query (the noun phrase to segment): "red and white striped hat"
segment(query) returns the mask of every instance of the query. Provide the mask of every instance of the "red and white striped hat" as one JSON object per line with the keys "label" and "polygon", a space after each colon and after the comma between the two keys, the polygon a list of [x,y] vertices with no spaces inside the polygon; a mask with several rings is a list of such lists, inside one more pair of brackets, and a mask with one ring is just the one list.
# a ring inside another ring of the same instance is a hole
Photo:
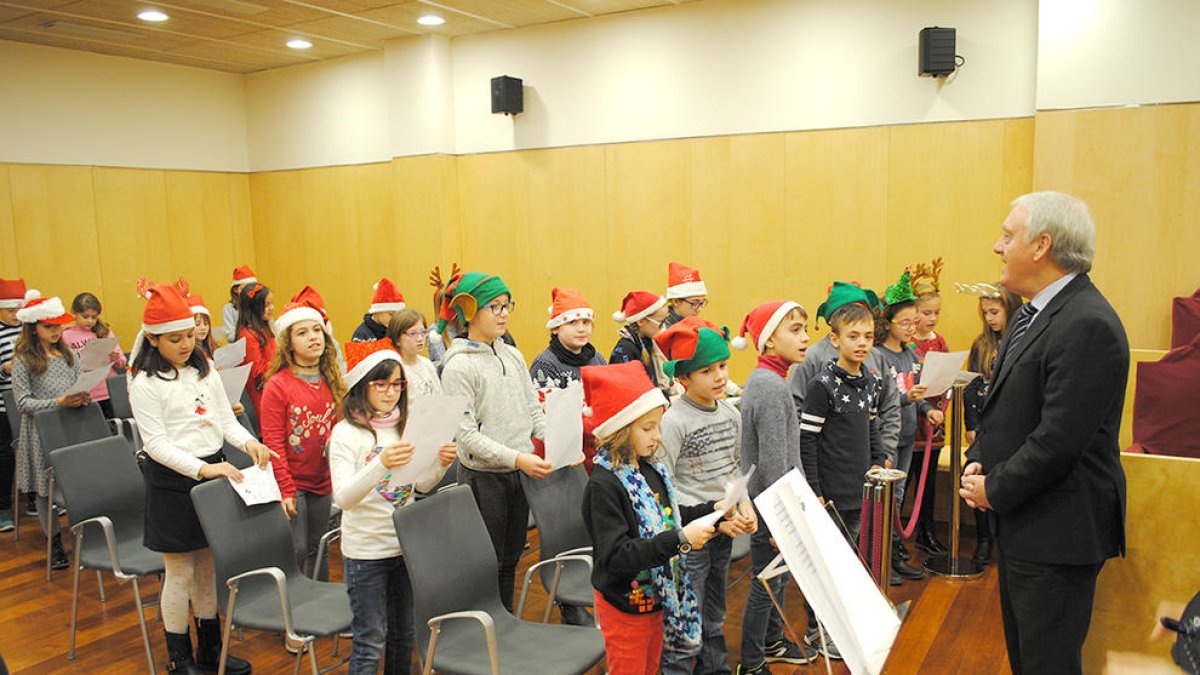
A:
{"label": "red and white striped hat", "polygon": [[186,297],[189,307],[193,314],[202,314],[211,317],[211,313],[205,304],[202,296],[198,294],[190,294]]}
{"label": "red and white striped hat", "polygon": [[56,325],[64,325],[74,321],[74,316],[66,312],[64,305],[59,297],[54,297],[32,299],[16,312],[17,319],[23,323],[29,324],[41,322]]}
{"label": "red and white striped hat", "polygon": [[666,305],[667,299],[655,293],[644,291],[634,291],[627,294],[622,301],[621,309],[613,313],[612,319],[620,323],[635,323],[651,315]]}
{"label": "red and white striped hat", "polygon": [[676,262],[670,262],[669,267],[667,299],[679,299],[698,296],[707,296],[707,290],[698,270]]}
{"label": "red and white striped hat", "polygon": [[235,287],[257,282],[258,280],[252,269],[247,265],[243,265],[234,269],[233,274],[233,281],[231,285]]}
{"label": "red and white striped hat", "polygon": [[374,293],[368,314],[383,312],[395,312],[405,309],[406,305],[404,297],[396,288],[393,282],[387,278],[382,278],[374,286]]}
{"label": "red and white striped hat", "polygon": [[628,363],[581,367],[581,377],[584,387],[586,404],[583,413],[595,426],[593,433],[597,439],[607,438],[655,408],[668,406],[668,402],[661,390],[654,386],[641,362],[632,361]]}
{"label": "red and white striped hat", "polygon": [[740,350],[745,349],[750,343],[746,338],[748,332],[758,352],[762,353],[766,347],[766,343],[784,318],[793,310],[798,309],[802,312],[805,311],[799,304],[791,301],[774,301],[761,304],[756,307],[745,317],[738,336],[731,341],[731,346]]}
{"label": "red and white striped hat", "polygon": [[594,319],[594,313],[589,303],[576,290],[554,287],[552,291],[552,305],[547,309],[551,317],[547,324],[547,329],[552,330],[567,323],[581,319]]}
{"label": "red and white striped hat", "polygon": [[140,278],[138,286],[139,293],[147,300],[142,319],[142,332],[153,335],[160,335],[182,330],[193,329],[195,325],[194,312],[185,298],[186,284],[182,290],[178,284],[152,284]]}
{"label": "red and white striped hat", "polygon": [[377,366],[388,360],[393,360],[402,364],[401,357],[390,340],[385,338],[379,340],[364,342],[351,342],[343,344],[347,365],[347,372],[345,378],[345,384],[348,389],[352,388]]}
{"label": "red and white striped hat", "polygon": [[19,309],[31,300],[41,297],[39,291],[32,289],[27,289],[23,279],[0,279],[0,308],[7,309]]}

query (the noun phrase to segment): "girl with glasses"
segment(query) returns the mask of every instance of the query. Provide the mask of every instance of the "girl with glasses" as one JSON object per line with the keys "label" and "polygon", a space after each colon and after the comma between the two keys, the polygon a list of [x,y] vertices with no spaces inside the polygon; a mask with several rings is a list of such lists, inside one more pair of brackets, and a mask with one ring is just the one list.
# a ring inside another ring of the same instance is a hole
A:
{"label": "girl with glasses", "polygon": [[422,314],[415,310],[407,308],[394,313],[388,326],[387,337],[401,356],[411,395],[416,396],[440,395],[443,391],[436,367],[423,353],[426,349],[430,332],[426,327],[426,322]]}

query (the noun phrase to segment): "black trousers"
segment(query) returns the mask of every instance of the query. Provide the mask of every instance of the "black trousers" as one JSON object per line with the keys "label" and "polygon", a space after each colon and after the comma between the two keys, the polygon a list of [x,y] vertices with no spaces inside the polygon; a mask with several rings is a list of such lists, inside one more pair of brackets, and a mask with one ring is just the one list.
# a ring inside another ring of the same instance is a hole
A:
{"label": "black trousers", "polygon": [[517,471],[498,473],[476,471],[460,465],[458,476],[459,482],[470,486],[493,544],[499,564],[498,577],[500,598],[505,607],[511,612],[514,606],[516,569],[524,549],[528,527],[529,509]]}
{"label": "black trousers", "polygon": [[1082,671],[1082,649],[1089,627],[1093,604],[1096,580],[1103,563],[1083,565],[1061,565],[1015,560],[1005,555],[1003,540],[999,540],[998,566],[1001,606],[1008,655],[1013,675],[1080,675]]}

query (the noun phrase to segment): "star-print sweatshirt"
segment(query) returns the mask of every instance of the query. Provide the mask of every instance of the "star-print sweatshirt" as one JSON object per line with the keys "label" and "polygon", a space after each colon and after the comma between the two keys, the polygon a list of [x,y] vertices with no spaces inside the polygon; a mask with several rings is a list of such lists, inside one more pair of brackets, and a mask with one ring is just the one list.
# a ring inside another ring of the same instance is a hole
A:
{"label": "star-print sweatshirt", "polygon": [[389,487],[390,471],[379,458],[381,450],[400,441],[399,427],[379,428],[373,430],[357,427],[344,420],[335,425],[329,439],[329,456],[334,502],[343,511],[341,551],[345,557],[357,560],[379,560],[402,555],[392,519],[393,511],[412,502],[417,494],[433,489],[444,474],[446,468],[441,468],[423,484]]}
{"label": "star-print sweatshirt", "polygon": [[873,465],[883,465],[887,456],[877,425],[871,424],[877,413],[881,387],[880,380],[864,368],[855,377],[833,362],[829,362],[808,384],[801,421],[800,453],[805,476],[817,496],[834,501],[838,510],[852,510],[860,507],[865,472]]}
{"label": "star-print sweatshirt", "polygon": [[273,374],[267,381],[262,396],[262,407],[259,413],[263,443],[280,456],[271,462],[283,498],[295,498],[297,490],[319,495],[327,495],[331,491],[329,466],[326,454],[326,445],[335,421],[336,413],[332,392],[326,382],[318,375],[303,378],[286,369]]}

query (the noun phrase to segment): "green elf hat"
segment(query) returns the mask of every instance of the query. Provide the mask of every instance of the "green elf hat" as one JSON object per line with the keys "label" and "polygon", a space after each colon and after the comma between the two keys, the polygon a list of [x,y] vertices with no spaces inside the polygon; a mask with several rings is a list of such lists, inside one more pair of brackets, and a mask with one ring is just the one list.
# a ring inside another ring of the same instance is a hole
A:
{"label": "green elf hat", "polygon": [[890,306],[902,303],[915,301],[916,297],[913,291],[911,283],[911,272],[907,267],[900,277],[896,284],[891,285],[886,288],[884,300],[885,305]]}
{"label": "green elf hat", "polygon": [[728,345],[729,333],[728,328],[719,328],[710,321],[694,316],[688,316],[654,337],[655,342],[669,360],[663,364],[663,372],[671,378],[682,376],[722,360],[730,358],[731,353]]}
{"label": "green elf hat", "polygon": [[436,295],[441,301],[438,310],[438,320],[437,329],[439,333],[443,333],[447,323],[456,317],[465,325],[473,319],[479,307],[486,305],[499,296],[511,293],[500,277],[479,272],[468,272],[461,274],[454,274],[444,285],[440,286]]}
{"label": "green elf hat", "polygon": [[818,307],[816,324],[818,327],[821,318],[825,319],[827,323],[834,312],[839,308],[848,304],[857,303],[862,303],[872,310],[878,309],[880,305],[878,297],[873,290],[864,288],[857,282],[834,281],[828,290],[828,298]]}

